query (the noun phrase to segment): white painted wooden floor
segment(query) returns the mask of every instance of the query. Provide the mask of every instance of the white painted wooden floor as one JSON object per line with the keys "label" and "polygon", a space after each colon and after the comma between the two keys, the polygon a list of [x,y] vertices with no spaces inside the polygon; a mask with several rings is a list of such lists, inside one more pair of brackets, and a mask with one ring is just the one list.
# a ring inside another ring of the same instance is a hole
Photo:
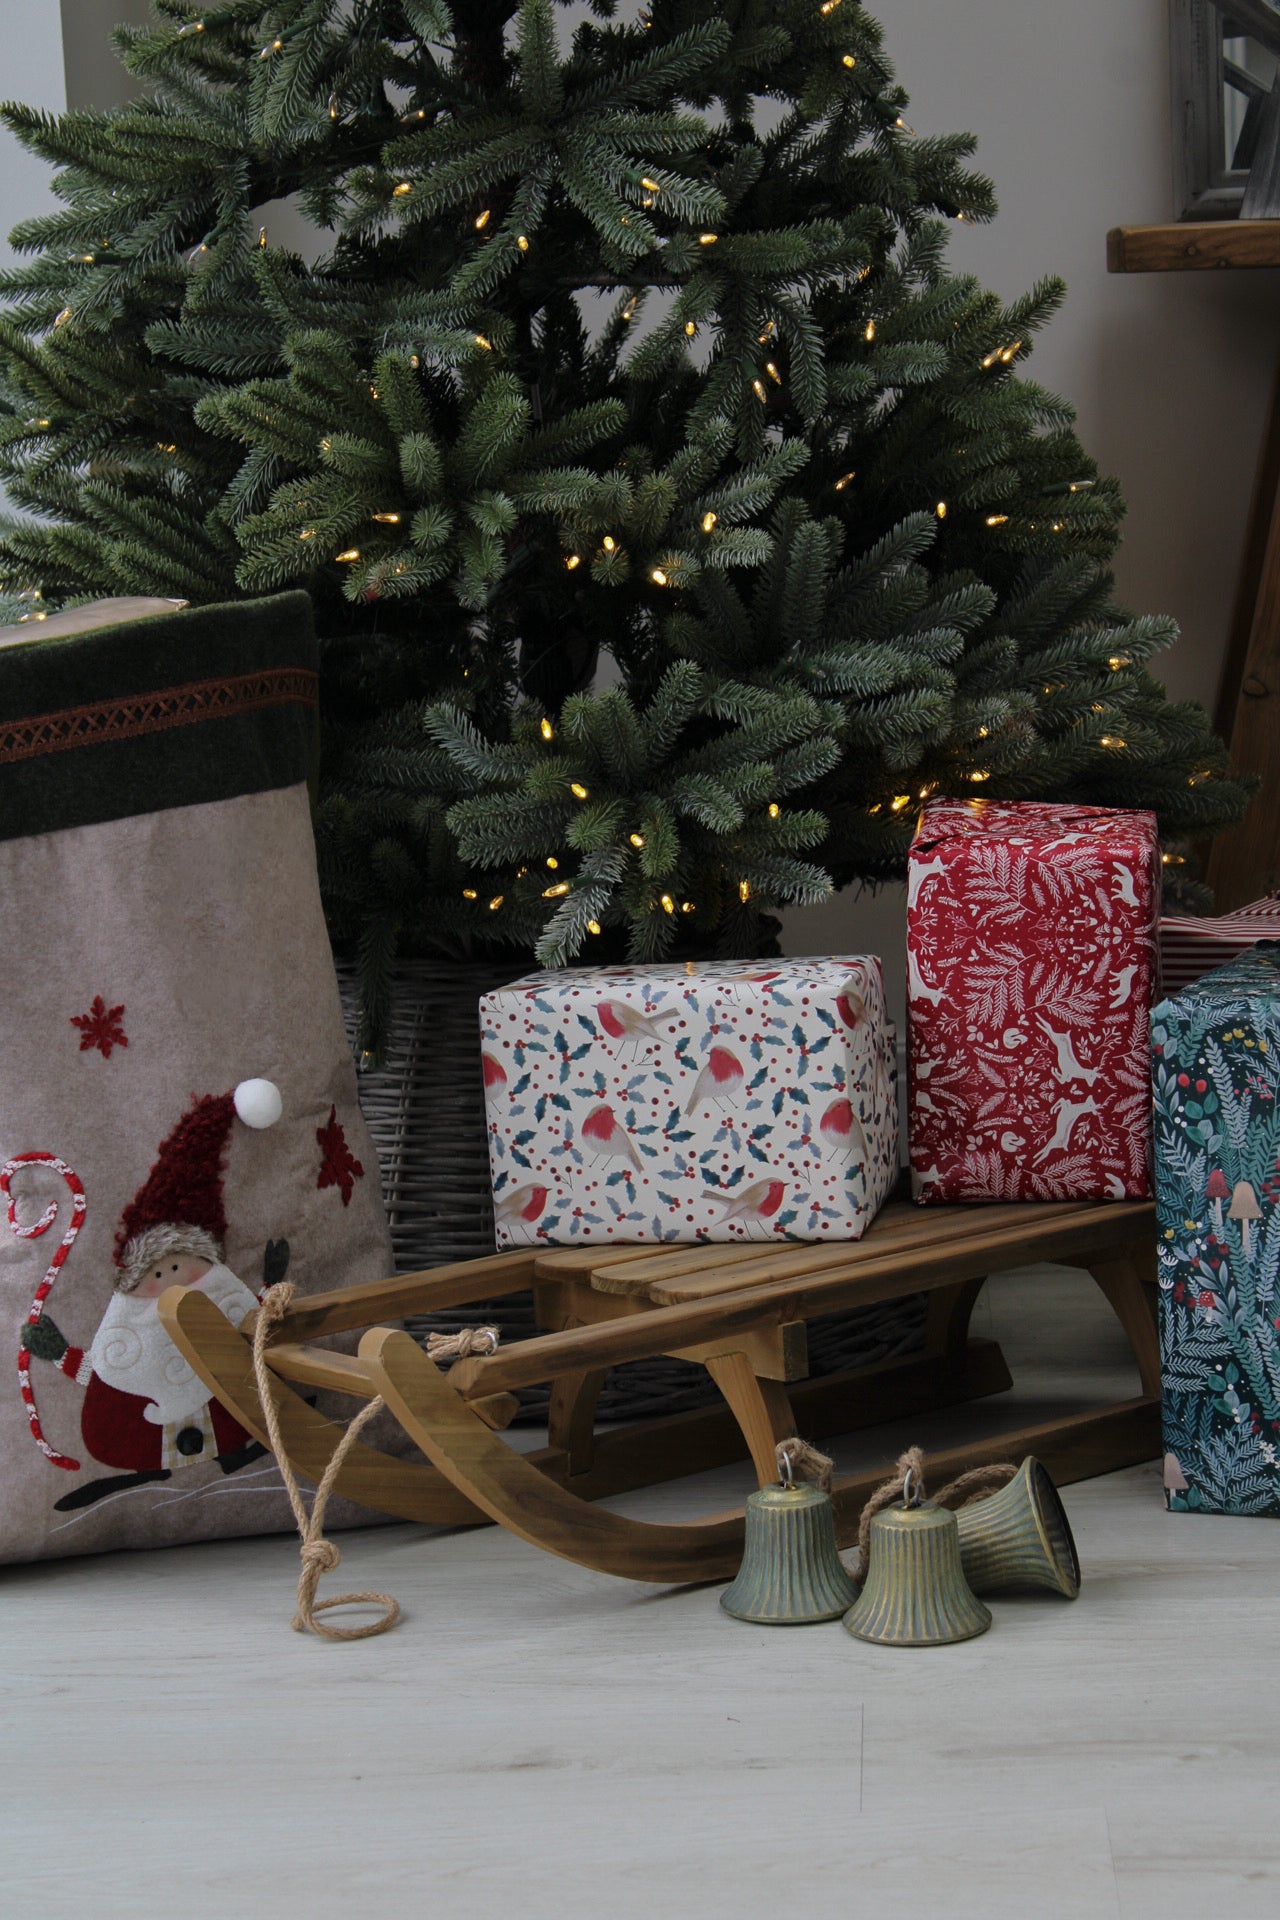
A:
{"label": "white painted wooden floor", "polygon": [[[830,1627],[755,1630],[723,1615],[714,1590],[648,1590],[558,1562],[495,1529],[451,1536],[400,1526],[344,1535],[339,1585],[386,1587],[401,1598],[405,1617],[390,1636],[343,1647],[289,1632],[296,1550],[286,1538],[7,1570],[1,1577],[0,1910],[8,1920],[206,1920],[490,1920],[850,1920],[1275,1920],[1280,1913],[1280,1608],[1274,1523],[1164,1515],[1155,1464],[1065,1490],[1086,1578],[1079,1601],[996,1600],[994,1629],[976,1642],[927,1652],[875,1650]],[[1125,1353],[1086,1281],[1040,1274],[994,1283],[981,1317],[1022,1372],[1019,1398],[1040,1408],[1126,1392]],[[750,1479],[728,1469],[626,1502],[653,1516],[710,1510],[748,1492]],[[840,1462],[891,1457],[906,1439],[944,1440],[980,1416],[976,1409],[845,1443]],[[989,1415],[1011,1419],[1009,1395]]]}

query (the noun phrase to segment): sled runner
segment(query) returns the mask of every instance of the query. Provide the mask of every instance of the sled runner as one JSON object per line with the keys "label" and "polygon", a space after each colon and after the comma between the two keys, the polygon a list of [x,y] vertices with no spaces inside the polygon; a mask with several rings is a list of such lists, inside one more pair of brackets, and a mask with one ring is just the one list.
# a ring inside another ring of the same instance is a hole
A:
{"label": "sled runner", "polygon": [[[816,1438],[999,1392],[1013,1384],[998,1345],[969,1337],[969,1317],[988,1274],[1047,1260],[1091,1273],[1120,1321],[1137,1362],[1142,1393],[1133,1399],[985,1437],[936,1455],[931,1464],[943,1476],[1034,1452],[1060,1485],[1159,1455],[1159,1358],[1155,1322],[1154,1204],[1069,1202],[918,1208],[892,1202],[857,1243],[531,1248],[303,1299],[290,1307],[268,1352],[284,1445],[297,1474],[316,1482],[343,1433],[304,1397],[322,1387],[366,1401],[379,1394],[426,1459],[399,1459],[357,1441],[335,1483],[346,1496],[393,1516],[454,1526],[496,1521],[545,1549],[609,1574],[665,1583],[730,1578],[741,1560],[742,1510],[683,1524],[643,1523],[596,1504],[600,1499],[749,1455],[761,1485],[775,1479],[775,1442],[797,1431]],[[261,1441],[268,1435],[251,1368],[252,1316],[236,1329],[199,1293],[175,1287],[160,1299],[160,1312],[177,1346],[236,1419]],[[922,1292],[929,1294],[923,1349],[914,1355],[819,1379],[807,1379],[805,1325],[811,1317]],[[595,1432],[595,1402],[609,1367],[660,1354],[701,1362],[719,1387],[725,1406]],[[445,1372],[393,1321],[533,1288],[540,1333],[496,1351],[459,1359]],[[551,1383],[547,1446],[521,1455],[502,1437],[523,1386]],[[835,1482],[837,1538],[852,1545],[862,1504],[883,1475],[877,1470]],[[356,1356],[333,1353],[314,1341],[366,1327]]]}

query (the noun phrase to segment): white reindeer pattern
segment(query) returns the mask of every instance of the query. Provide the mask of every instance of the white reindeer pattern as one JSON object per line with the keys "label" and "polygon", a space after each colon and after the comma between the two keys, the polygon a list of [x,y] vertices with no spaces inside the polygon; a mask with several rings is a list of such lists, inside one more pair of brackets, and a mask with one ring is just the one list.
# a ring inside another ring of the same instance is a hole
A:
{"label": "white reindeer pattern", "polygon": [[1084,1067],[1075,1054],[1072,1036],[1068,1033],[1058,1033],[1041,1016],[1037,1015],[1037,1023],[1045,1033],[1056,1053],[1056,1077],[1062,1085],[1081,1080],[1091,1087],[1098,1077],[1098,1069]]}
{"label": "white reindeer pattern", "polygon": [[1050,1155],[1067,1149],[1076,1124],[1086,1114],[1098,1114],[1098,1107],[1091,1093],[1079,1102],[1061,1101],[1055,1109],[1055,1128],[1052,1136],[1035,1157],[1042,1161]]}
{"label": "white reindeer pattern", "polygon": [[914,1187],[925,1199],[1098,1196],[1136,1197],[1145,1191],[1141,1134],[1146,1112],[1133,1101],[1147,1080],[1147,963],[1156,927],[1159,858],[1151,816],[1118,810],[1025,803],[939,801],[926,806],[908,876],[908,984],[913,1025],[910,1132]]}

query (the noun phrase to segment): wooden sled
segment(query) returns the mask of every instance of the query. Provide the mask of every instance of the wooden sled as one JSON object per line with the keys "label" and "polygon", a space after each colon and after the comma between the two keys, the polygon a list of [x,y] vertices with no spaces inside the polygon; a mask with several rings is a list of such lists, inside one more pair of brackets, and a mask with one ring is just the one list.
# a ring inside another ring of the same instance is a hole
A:
{"label": "wooden sled", "polygon": [[[987,1274],[1047,1260],[1091,1273],[1122,1324],[1139,1367],[1140,1397],[955,1447],[930,1458],[939,1480],[996,1460],[1035,1454],[1061,1484],[1153,1458],[1160,1452],[1153,1203],[1062,1203],[919,1208],[891,1203],[858,1243],[542,1249],[536,1247],[296,1301],[268,1352],[284,1445],[298,1475],[317,1482],[343,1432],[307,1402],[307,1389],[331,1389],[363,1401],[379,1394],[425,1459],[400,1459],[357,1441],[340,1470],[336,1491],[392,1516],[453,1526],[497,1521],[538,1546],[603,1572],[664,1583],[730,1578],[742,1558],[742,1509],[690,1523],[653,1524],[595,1505],[601,1498],[750,1455],[760,1484],[775,1480],[774,1444],[792,1433],[818,1438],[999,1392],[1013,1384],[997,1344],[969,1338],[969,1318]],[[251,1363],[252,1315],[238,1331],[200,1292],[175,1287],[158,1304],[172,1338],[211,1390],[252,1434],[268,1442]],[[924,1291],[930,1294],[923,1351],[904,1358],[811,1381],[806,1374],[807,1319]],[[701,1362],[720,1388],[725,1405],[595,1433],[595,1403],[609,1367],[658,1354]],[[385,1323],[533,1287],[539,1334],[442,1371],[407,1333]],[[521,1387],[551,1383],[547,1447],[521,1455],[502,1438]],[[834,1490],[837,1537],[846,1546],[882,1470],[839,1479]],[[365,1327],[356,1356],[335,1353],[312,1342]]]}

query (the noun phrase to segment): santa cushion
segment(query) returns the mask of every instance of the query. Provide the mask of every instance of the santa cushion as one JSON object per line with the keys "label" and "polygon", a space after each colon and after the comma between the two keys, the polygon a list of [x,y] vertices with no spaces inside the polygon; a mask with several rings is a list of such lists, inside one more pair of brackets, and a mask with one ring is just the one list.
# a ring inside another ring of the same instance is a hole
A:
{"label": "santa cushion", "polygon": [[239,1325],[267,1284],[286,1276],[304,1291],[382,1277],[392,1266],[373,1150],[361,1118],[318,892],[307,788],[314,739],[317,662],[308,600],[292,596],[150,617],[50,640],[36,628],[0,646],[0,943],[5,995],[0,1017],[0,1383],[0,1561],[289,1528],[292,1517],[272,1459],[209,1394],[160,1325],[155,1302],[170,1285],[195,1286]]}

